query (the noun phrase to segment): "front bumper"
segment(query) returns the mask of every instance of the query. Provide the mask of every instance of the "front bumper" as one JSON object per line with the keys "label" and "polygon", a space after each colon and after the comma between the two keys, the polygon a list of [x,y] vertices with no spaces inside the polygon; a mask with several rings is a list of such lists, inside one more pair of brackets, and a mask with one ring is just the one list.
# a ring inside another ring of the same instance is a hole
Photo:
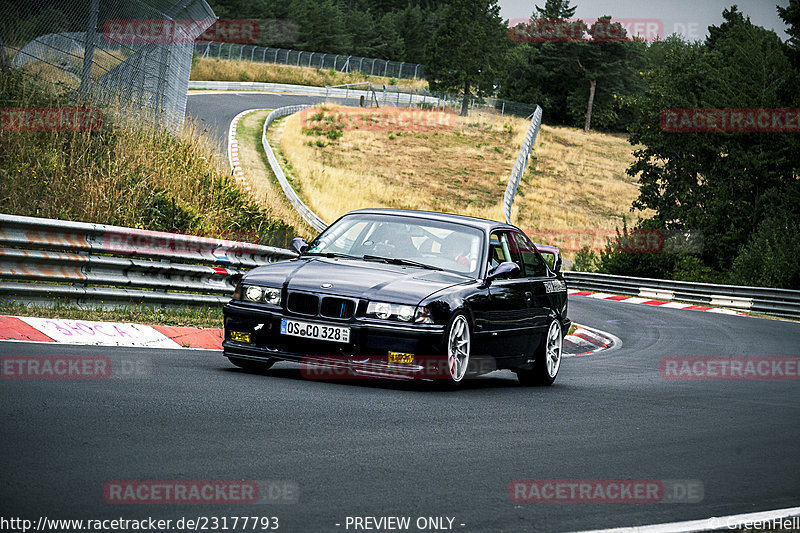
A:
{"label": "front bumper", "polygon": [[[366,377],[415,378],[423,375],[436,376],[443,373],[442,361],[446,362],[443,325],[403,324],[358,318],[343,321],[290,314],[281,309],[258,306],[234,301],[224,306],[224,356],[256,361],[281,360],[300,362],[304,374],[311,378]],[[283,318],[328,325],[345,326],[350,328],[350,342],[342,343],[301,338],[280,334],[281,322]],[[415,355],[415,363],[389,363],[389,352]],[[250,333],[250,343],[233,341],[231,331]]]}

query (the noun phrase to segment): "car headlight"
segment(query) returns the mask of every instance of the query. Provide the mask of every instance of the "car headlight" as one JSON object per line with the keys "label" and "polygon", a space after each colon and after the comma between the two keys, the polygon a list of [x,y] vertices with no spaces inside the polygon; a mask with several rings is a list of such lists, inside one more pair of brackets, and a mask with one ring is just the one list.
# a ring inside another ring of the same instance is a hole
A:
{"label": "car headlight", "polygon": [[410,322],[415,317],[415,307],[413,306],[383,302],[369,302],[365,316],[374,318],[398,320],[406,322]]}
{"label": "car headlight", "polygon": [[245,286],[243,292],[245,301],[266,303],[272,305],[279,306],[281,302],[281,290],[276,288],[261,287],[252,285],[250,286]]}

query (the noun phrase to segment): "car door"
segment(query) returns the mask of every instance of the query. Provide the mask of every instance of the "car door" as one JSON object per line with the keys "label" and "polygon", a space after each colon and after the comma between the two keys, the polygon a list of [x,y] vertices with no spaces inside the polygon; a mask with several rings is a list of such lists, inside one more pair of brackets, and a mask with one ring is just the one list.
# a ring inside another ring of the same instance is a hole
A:
{"label": "car door", "polygon": [[529,336],[532,320],[528,299],[530,295],[530,286],[524,275],[521,257],[509,231],[497,231],[491,234],[490,242],[489,269],[495,268],[500,263],[510,261],[517,263],[520,267],[520,273],[512,278],[494,279],[488,289],[487,309],[484,315],[487,321],[486,328],[489,334],[490,347],[496,356],[520,356],[527,353],[530,341]]}
{"label": "car door", "polygon": [[530,324],[532,328],[532,349],[538,345],[539,335],[544,334],[547,330],[551,304],[547,289],[549,271],[545,262],[530,239],[521,232],[515,231],[510,235],[514,245],[521,259],[525,281],[527,285],[527,303],[530,316]]}

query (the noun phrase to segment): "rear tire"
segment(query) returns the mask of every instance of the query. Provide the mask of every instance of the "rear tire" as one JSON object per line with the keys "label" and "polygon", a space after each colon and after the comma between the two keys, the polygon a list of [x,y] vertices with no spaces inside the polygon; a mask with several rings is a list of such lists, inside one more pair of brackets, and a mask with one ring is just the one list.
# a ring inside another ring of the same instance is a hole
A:
{"label": "rear tire", "polygon": [[562,356],[562,351],[563,335],[560,322],[556,319],[551,321],[547,331],[547,336],[542,341],[535,354],[535,361],[531,370],[520,369],[516,371],[520,384],[528,386],[548,386],[552,385],[556,378],[560,367]]}
{"label": "rear tire", "polygon": [[238,367],[249,371],[258,372],[263,372],[267,370],[275,363],[275,359],[269,359],[262,361],[258,361],[228,356],[228,358],[231,363]]}

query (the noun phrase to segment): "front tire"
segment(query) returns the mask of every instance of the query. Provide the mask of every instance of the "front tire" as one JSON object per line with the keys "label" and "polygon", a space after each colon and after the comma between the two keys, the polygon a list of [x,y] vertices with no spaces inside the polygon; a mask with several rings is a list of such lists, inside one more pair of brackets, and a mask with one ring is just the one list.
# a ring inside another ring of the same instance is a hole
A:
{"label": "front tire", "polygon": [[275,359],[269,359],[262,361],[251,360],[234,357],[227,357],[231,363],[238,367],[249,371],[258,372],[263,372],[269,369],[275,363]]}
{"label": "front tire", "polygon": [[450,383],[457,384],[461,382],[466,374],[469,363],[471,344],[471,337],[469,321],[464,313],[457,313],[451,320],[447,331],[446,340],[448,378]]}
{"label": "front tire", "polygon": [[563,337],[561,325],[557,319],[553,319],[549,325],[547,335],[538,348],[535,354],[535,361],[531,370],[520,369],[516,371],[519,381],[522,385],[549,386],[553,384],[559,371],[562,357],[562,349]]}

